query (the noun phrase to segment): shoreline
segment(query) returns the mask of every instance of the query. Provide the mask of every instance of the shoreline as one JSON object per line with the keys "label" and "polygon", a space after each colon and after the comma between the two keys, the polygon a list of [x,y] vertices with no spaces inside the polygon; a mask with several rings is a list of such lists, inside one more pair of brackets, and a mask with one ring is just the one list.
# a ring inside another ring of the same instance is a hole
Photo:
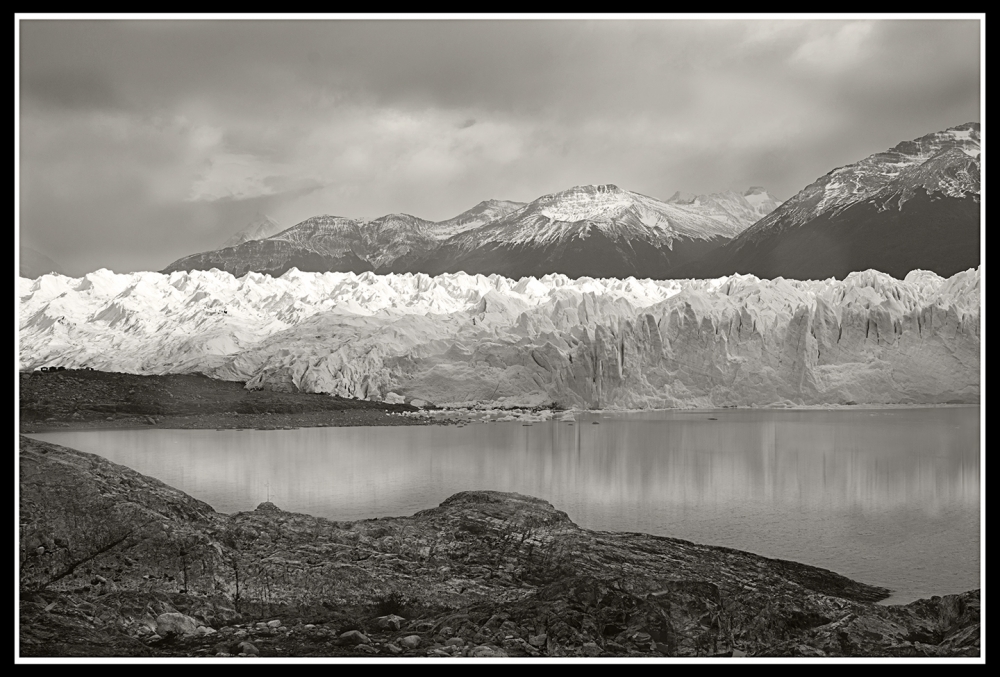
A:
{"label": "shoreline", "polygon": [[215,380],[199,374],[142,375],[88,370],[68,370],[44,373],[20,373],[18,383],[19,406],[17,423],[20,433],[129,429],[244,429],[267,430],[318,427],[413,425],[460,425],[479,420],[559,420],[567,417],[633,415],[643,413],[720,413],[726,411],[839,411],[982,406],[976,403],[894,404],[838,404],[792,405],[781,403],[751,406],[691,407],[636,409],[569,409],[511,405],[439,406],[427,408],[315,393],[247,390],[241,382]]}
{"label": "shoreline", "polygon": [[[356,427],[451,425],[460,426],[475,422],[504,422],[529,421],[535,423],[570,420],[566,416],[579,417],[598,416],[611,417],[650,414],[687,414],[759,411],[773,412],[826,411],[870,411],[978,407],[982,404],[965,404],[804,405],[792,407],[755,406],[745,407],[642,409],[610,409],[590,410],[582,409],[527,411],[519,408],[489,409],[433,409],[404,413],[387,412],[379,409],[359,409],[328,412],[306,412],[283,414],[239,414],[226,412],[214,414],[158,416],[153,424],[144,416],[130,416],[107,420],[66,420],[18,422],[18,432],[25,434],[57,432],[81,432],[91,430],[258,430],[291,430],[310,427]],[[513,417],[498,421],[491,416]]]}
{"label": "shoreline", "polygon": [[111,421],[104,420],[86,421],[62,420],[24,423],[19,421],[19,433],[26,434],[57,432],[80,432],[92,430],[234,430],[290,430],[309,427],[331,427],[423,425],[445,425],[459,422],[434,420],[393,414],[377,410],[352,410],[354,411],[317,413],[307,412],[292,414],[212,414],[181,416],[158,416],[155,423],[150,423],[143,417],[125,417]]}
{"label": "shoreline", "polygon": [[[883,605],[892,592],[815,566],[667,537],[587,530],[546,501],[521,494],[467,490],[412,515],[340,522],[287,511],[266,501],[250,511],[226,514],[164,483],[88,452],[21,437],[21,578],[19,623],[20,655],[46,656],[391,657],[583,657],[980,656],[979,589],[902,605]],[[95,553],[84,568],[53,581],[50,574],[89,549]],[[107,539],[136,533],[116,550],[105,550]],[[124,513],[114,506],[124,502],[132,507]]]}

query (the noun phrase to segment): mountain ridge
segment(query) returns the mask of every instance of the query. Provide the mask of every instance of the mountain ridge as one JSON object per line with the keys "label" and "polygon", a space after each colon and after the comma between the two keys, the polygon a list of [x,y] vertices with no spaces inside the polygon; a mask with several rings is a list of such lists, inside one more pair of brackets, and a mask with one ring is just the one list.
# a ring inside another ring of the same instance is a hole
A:
{"label": "mountain ridge", "polygon": [[447,221],[431,222],[406,214],[392,214],[367,220],[325,215],[310,218],[268,238],[186,257],[169,264],[162,272],[216,268],[239,275],[252,271],[278,275],[292,268],[312,272],[363,272],[370,270],[381,273],[422,272],[432,274],[462,270],[473,273],[536,276],[551,273],[615,276],[659,276],[664,268],[697,258],[740,232],[778,202],[764,190],[752,188],[742,194],[731,191],[693,197],[690,202],[673,204],[606,184],[576,187],[539,197],[530,203],[489,199]]}
{"label": "mountain ridge", "polygon": [[795,277],[802,279],[843,278],[851,272],[872,267],[900,278],[915,269],[928,269],[945,276],[979,265],[981,153],[979,123],[967,123],[907,141],[848,165],[835,168],[813,182],[710,255],[683,268],[680,274],[693,277],[716,277],[737,272],[766,278]]}

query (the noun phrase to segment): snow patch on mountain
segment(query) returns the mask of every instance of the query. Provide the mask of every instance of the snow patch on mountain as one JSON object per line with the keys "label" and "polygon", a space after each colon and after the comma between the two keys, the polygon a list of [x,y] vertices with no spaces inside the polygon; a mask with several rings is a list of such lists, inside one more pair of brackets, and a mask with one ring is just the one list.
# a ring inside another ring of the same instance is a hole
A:
{"label": "snow patch on mountain", "polygon": [[373,399],[415,398],[439,404],[552,405],[595,408],[707,407],[728,405],[977,402],[979,397],[980,347],[980,270],[974,268],[946,279],[925,271],[913,271],[901,281],[871,270],[850,275],[844,280],[800,281],[739,275],[707,280],[571,279],[559,274],[513,280],[495,275],[376,275],[372,273],[305,273],[292,269],[277,279],[252,272],[238,279],[221,271],[116,274],[103,270],[76,279],[54,274],[18,281],[21,368],[55,364],[141,373],[201,372],[222,379],[247,382],[247,387],[299,390]]}
{"label": "snow patch on mountain", "polygon": [[436,238],[442,240],[458,234],[504,218],[524,207],[527,203],[491,199],[482,202],[471,209],[451,219],[434,224],[431,231]]}

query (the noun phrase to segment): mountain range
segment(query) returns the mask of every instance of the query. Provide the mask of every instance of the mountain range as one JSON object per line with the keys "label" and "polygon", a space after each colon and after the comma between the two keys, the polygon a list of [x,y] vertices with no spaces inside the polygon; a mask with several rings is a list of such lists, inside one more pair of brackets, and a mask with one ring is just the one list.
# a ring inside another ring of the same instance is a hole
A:
{"label": "mountain range", "polygon": [[[248,238],[226,247],[181,258],[162,271],[222,269],[237,276],[253,271],[277,276],[292,268],[312,272],[440,273],[464,271],[473,274],[498,274],[515,277],[560,273],[575,277],[664,277],[664,271],[697,259],[725,243],[781,203],[761,187],[753,187],[741,194],[733,191],[688,197],[677,193],[666,202],[610,185],[578,186],[526,203],[490,199],[451,219],[436,223],[406,214],[391,214],[370,220],[326,215],[312,217],[286,230],[263,238]],[[245,236],[256,227],[252,224],[237,235]]]}
{"label": "mountain range", "polygon": [[496,274],[514,278],[560,273],[570,277],[715,278],[737,273],[800,279],[844,278],[849,272],[876,269],[901,278],[914,269],[931,270],[945,277],[980,264],[980,123],[967,123],[902,143],[849,165],[833,169],[783,203],[760,187],[702,195],[675,193],[664,201],[607,184],[580,186],[542,196],[529,203],[489,199],[451,219],[437,223],[406,214],[391,214],[369,220],[326,215],[312,217],[279,233],[275,222],[261,215],[219,249],[188,256],[170,264],[162,272],[220,269],[239,276],[251,271],[278,276],[293,268],[308,272],[443,273]]}

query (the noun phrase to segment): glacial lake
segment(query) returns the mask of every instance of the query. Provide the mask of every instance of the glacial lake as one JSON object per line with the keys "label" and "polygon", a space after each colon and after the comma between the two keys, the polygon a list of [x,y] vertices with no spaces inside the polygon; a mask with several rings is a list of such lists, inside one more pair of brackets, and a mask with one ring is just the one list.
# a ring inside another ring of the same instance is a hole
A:
{"label": "glacial lake", "polygon": [[735,410],[581,414],[574,421],[472,423],[465,426],[349,427],[270,431],[148,430],[53,432],[30,437],[91,452],[166,482],[226,513],[252,509],[268,498],[282,509],[342,520],[405,515],[434,506],[458,491],[478,489],[513,491],[546,499],[581,526],[597,530],[645,532],[735,548],[818,566],[895,591],[889,604],[980,588],[980,409],[972,406],[831,410]]}

